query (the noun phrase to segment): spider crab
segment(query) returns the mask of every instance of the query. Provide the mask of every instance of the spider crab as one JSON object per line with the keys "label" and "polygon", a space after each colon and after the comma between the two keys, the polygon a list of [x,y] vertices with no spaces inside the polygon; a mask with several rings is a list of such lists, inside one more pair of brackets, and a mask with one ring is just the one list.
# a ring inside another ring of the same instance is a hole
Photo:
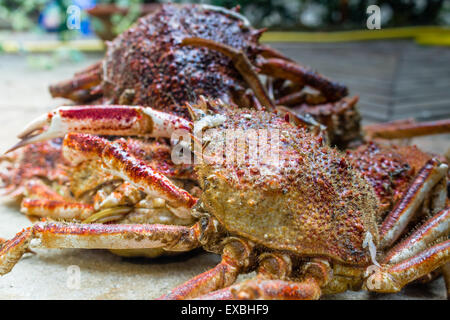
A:
{"label": "spider crab", "polygon": [[[203,100],[200,104],[188,108],[194,122],[149,108],[127,108],[135,114],[116,113],[118,106],[59,109],[29,126],[22,135],[20,146],[56,136],[64,136],[63,149],[66,159],[78,164],[88,160],[96,160],[104,171],[121,178],[146,193],[163,199],[174,213],[183,218],[191,216],[196,222],[191,226],[152,224],[87,224],[43,221],[21,231],[12,239],[4,243],[0,252],[0,274],[8,273],[30,245],[48,248],[80,248],[133,249],[154,248],[171,251],[185,251],[200,247],[222,255],[222,260],[217,266],[185,283],[161,298],[168,299],[318,299],[322,294],[360,288],[380,292],[397,292],[405,285],[445,265],[450,259],[449,239],[450,209],[447,205],[446,189],[448,165],[436,158],[428,158],[398,202],[378,226],[378,220],[385,207],[380,206],[379,196],[370,183],[356,170],[350,157],[327,144],[321,130],[311,129],[309,124],[291,120],[290,116],[255,109],[235,109],[218,101]],[[180,129],[194,140],[180,139],[179,145],[190,148],[200,159],[194,165],[202,192],[199,199],[178,187],[159,171],[134,156],[123,143],[108,140],[96,135],[133,135],[168,136]],[[427,197],[436,213],[408,236],[401,238]],[[239,274],[257,271],[256,278],[233,285]],[[268,149],[264,141],[276,146],[277,161],[265,158]],[[230,130],[235,133],[236,141],[224,152]],[[253,152],[251,146],[257,146],[256,159]],[[260,141],[262,134],[269,138]]]}

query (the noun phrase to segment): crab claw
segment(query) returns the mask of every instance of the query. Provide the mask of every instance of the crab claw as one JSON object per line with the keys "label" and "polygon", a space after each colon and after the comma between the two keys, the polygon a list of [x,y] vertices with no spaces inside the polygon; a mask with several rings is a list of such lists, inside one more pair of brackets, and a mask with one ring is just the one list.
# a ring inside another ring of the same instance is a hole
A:
{"label": "crab claw", "polygon": [[178,129],[191,130],[192,125],[190,121],[180,117],[155,110],[149,107],[133,106],[108,105],[106,106],[77,106],[61,107],[39,117],[27,125],[25,129],[17,136],[22,140],[6,152],[7,153],[29,144],[58,137],[62,137],[69,132],[86,133],[101,135],[140,136],[155,137],[163,137],[170,138],[173,132]]}

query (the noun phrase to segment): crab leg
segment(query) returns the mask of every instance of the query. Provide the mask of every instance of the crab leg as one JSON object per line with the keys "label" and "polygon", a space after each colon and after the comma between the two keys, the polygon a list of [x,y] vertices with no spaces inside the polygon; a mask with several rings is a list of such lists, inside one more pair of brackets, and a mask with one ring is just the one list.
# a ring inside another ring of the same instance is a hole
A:
{"label": "crab leg", "polygon": [[309,278],[300,282],[277,280],[263,280],[259,279],[251,280],[241,283],[230,288],[233,298],[241,300],[253,300],[257,299],[266,300],[316,300],[320,298],[321,294],[321,290],[319,285],[316,280],[312,278]]}
{"label": "crab leg", "polygon": [[199,238],[205,228],[198,223],[191,227],[167,225],[156,225],[98,224],[82,224],[51,222],[40,222],[19,232],[15,237],[4,243],[0,250],[0,275],[8,273],[30,246],[30,243],[33,239],[33,246],[45,248],[69,248],[114,249],[160,248],[171,251],[188,251],[200,246]]}
{"label": "crab leg", "polygon": [[398,263],[422,251],[432,244],[435,240],[449,235],[450,231],[450,207],[444,210],[443,210],[430,219],[410,236],[388,252],[384,259],[384,263],[390,263],[388,264]]}
{"label": "crab leg", "polygon": [[275,102],[277,105],[290,106],[298,105],[306,102],[307,94],[306,92],[302,91],[295,91],[297,92],[290,93],[277,99]]}
{"label": "crab leg", "polygon": [[260,45],[259,44],[258,49],[262,57],[267,58],[277,58],[288,61],[294,62],[294,61],[277,50],[271,47],[264,45]]}
{"label": "crab leg", "polygon": [[308,85],[318,90],[331,102],[336,101],[344,97],[349,93],[346,87],[330,80],[304,67],[292,62],[277,58],[270,58],[268,59],[259,59],[257,65],[263,75],[264,74],[279,78],[286,79]]}
{"label": "crab leg", "polygon": [[274,279],[266,279],[261,277],[257,277],[211,293],[198,297],[198,299],[205,300],[230,300],[235,299],[244,300],[253,300],[257,299],[266,300],[316,300],[320,298],[321,294],[321,280],[309,275],[299,282]]}
{"label": "crab leg", "polygon": [[411,219],[418,210],[420,204],[424,201],[425,197],[433,188],[437,183],[446,176],[448,168],[446,164],[441,163],[435,159],[430,159],[420,171],[415,179],[403,197],[385,219],[382,224],[380,231],[381,240],[380,244],[381,248],[386,248],[393,244],[399,237]]}
{"label": "crab leg", "polygon": [[185,299],[191,299],[212,291],[226,287],[234,283],[237,277],[244,267],[246,267],[249,263],[249,257],[253,246],[238,239],[233,239],[226,244],[223,250],[222,260],[216,267],[197,276],[174,289],[169,293],[159,298],[164,300]]}
{"label": "crab leg", "polygon": [[74,73],[75,76],[80,75],[91,72],[96,71],[100,69],[102,69],[103,63],[103,61],[99,61],[87,67],[86,68]]}
{"label": "crab leg", "polygon": [[145,162],[134,157],[124,148],[122,144],[111,142],[103,138],[87,134],[70,133],[66,135],[63,144],[63,153],[66,159],[69,159],[73,164],[77,164],[87,159],[96,159],[102,161],[102,169],[114,176],[121,178],[130,183],[147,194],[155,197],[164,199],[168,202],[168,206],[174,214],[182,218],[188,218],[192,207],[197,201],[197,199],[184,190],[178,187],[174,184],[165,176],[155,169],[146,164]]}
{"label": "crab leg", "polygon": [[65,200],[64,197],[53,190],[40,180],[36,179],[35,179],[28,181],[25,186],[25,194],[27,198],[37,198],[49,200],[57,200],[61,201]]}
{"label": "crab leg", "polygon": [[21,206],[21,212],[29,216],[43,217],[47,217],[57,219],[67,219],[65,220],[74,219],[85,219],[92,215],[95,211],[93,205],[89,204],[72,202],[61,200],[33,199],[23,199]]}
{"label": "crab leg", "polygon": [[[257,273],[257,278],[265,280],[270,279],[279,279],[283,280],[292,271],[292,267],[290,258],[286,255],[274,253],[263,253],[258,259],[260,264]],[[233,288],[241,286],[239,285],[218,290],[208,293],[199,297],[198,299],[217,300],[230,300],[235,298],[232,292]]]}
{"label": "crab leg", "polygon": [[[22,140],[8,151],[9,152],[25,145],[58,137],[62,137],[67,133],[72,132],[87,133],[103,135],[129,135],[153,137],[163,137],[170,138],[172,133],[178,129],[191,130],[191,122],[182,118],[152,109],[153,108],[136,106],[132,107],[116,105],[106,106],[79,106],[61,107],[51,112],[36,119],[27,125],[23,132],[18,135]],[[36,131],[40,133],[35,134]]]}
{"label": "crab leg", "polygon": [[371,125],[364,127],[364,130],[370,138],[398,139],[409,138],[420,136],[437,134],[450,133],[450,120],[445,120],[422,122],[417,123],[412,120],[406,121],[397,121],[389,123]]}
{"label": "crab leg", "polygon": [[101,73],[102,69],[100,64],[94,64],[94,65],[85,70],[78,73],[71,79],[63,81],[49,87],[50,92],[53,97],[61,97],[73,100],[78,102],[76,93],[77,91],[89,89],[98,85],[101,81]]}
{"label": "crab leg", "polygon": [[403,286],[417,279],[450,262],[450,240],[444,241],[446,242],[439,243],[412,257],[399,263],[392,265],[386,265],[374,270],[374,271],[367,279],[365,283],[366,288],[371,291],[382,292],[399,292]]}
{"label": "crab leg", "polygon": [[225,55],[232,60],[233,64],[250,87],[261,104],[263,106],[270,109],[274,109],[274,104],[270,98],[265,87],[261,82],[253,66],[246,55],[241,51],[220,43],[207,39],[193,37],[183,39],[181,45],[184,46],[188,45],[200,47],[206,47],[210,49],[215,50]]}

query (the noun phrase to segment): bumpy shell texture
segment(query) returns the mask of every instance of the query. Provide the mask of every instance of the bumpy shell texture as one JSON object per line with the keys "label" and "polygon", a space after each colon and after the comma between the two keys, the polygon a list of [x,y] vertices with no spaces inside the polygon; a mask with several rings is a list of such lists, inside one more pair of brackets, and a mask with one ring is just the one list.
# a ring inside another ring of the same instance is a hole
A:
{"label": "bumpy shell texture", "polygon": [[[363,244],[369,231],[375,243],[379,240],[375,218],[378,208],[378,201],[372,188],[352,167],[340,152],[325,145],[320,138],[309,133],[307,129],[293,126],[284,119],[273,114],[260,111],[244,110],[238,114],[229,112],[226,119],[217,130],[205,130],[203,140],[209,142],[205,152],[208,157],[196,168],[203,191],[201,199],[204,207],[221,222],[230,233],[242,236],[268,248],[279,250],[287,250],[303,256],[326,256],[345,264],[354,265],[365,265],[370,263],[369,251]],[[277,154],[264,149],[264,132],[268,132],[270,145],[279,145],[278,160],[276,156],[264,161],[263,156]],[[237,144],[230,143],[230,132],[235,132]],[[252,152],[256,143],[258,154],[256,162]],[[232,149],[238,156],[234,158],[229,154]]]}
{"label": "bumpy shell texture", "polygon": [[246,24],[244,20],[233,14],[228,14],[208,6],[196,5],[163,5],[161,9],[154,13],[140,19],[137,24],[108,44],[107,52],[103,67],[103,91],[107,99],[117,103],[125,92],[130,98],[127,104],[143,105],[179,115],[189,116],[183,103],[195,102],[200,95],[212,98],[219,98],[226,102],[234,95],[241,94],[247,87],[229,58],[220,53],[205,48],[181,47],[180,44],[185,37],[198,37],[213,40],[243,51],[253,61],[256,55],[255,49],[260,33]]}

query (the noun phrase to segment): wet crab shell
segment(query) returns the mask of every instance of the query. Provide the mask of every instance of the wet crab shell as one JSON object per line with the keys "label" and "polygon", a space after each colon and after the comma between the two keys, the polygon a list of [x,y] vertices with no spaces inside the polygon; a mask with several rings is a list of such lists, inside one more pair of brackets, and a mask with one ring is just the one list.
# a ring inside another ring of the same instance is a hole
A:
{"label": "wet crab shell", "polygon": [[[268,248],[279,250],[288,250],[303,256],[326,256],[345,264],[364,265],[370,263],[370,253],[364,243],[369,231],[376,244],[378,237],[376,215],[379,203],[372,188],[352,167],[340,152],[325,145],[320,137],[310,134],[305,128],[295,127],[276,115],[257,111],[247,111],[237,114],[227,114],[227,118],[218,129],[205,131],[204,138],[210,141],[207,152],[208,158],[196,168],[203,191],[201,199],[203,207],[220,221],[227,231],[249,239]],[[238,135],[250,146],[252,139],[258,139],[256,133],[244,134],[252,129],[279,130],[279,161],[264,163],[258,160],[254,165],[247,159],[241,163],[225,160],[226,153],[221,151],[226,139],[226,129],[242,129]]]}
{"label": "wet crab shell", "polygon": [[247,87],[229,59],[220,53],[203,48],[181,47],[180,44],[184,38],[197,37],[213,40],[243,51],[252,61],[256,55],[254,50],[261,32],[251,28],[246,19],[235,12],[216,7],[201,5],[163,5],[160,10],[140,19],[135,26],[117,37],[114,41],[109,43],[103,66],[103,90],[106,99],[118,103],[121,97],[127,96],[126,104],[143,105],[189,117],[183,103],[195,101],[200,94],[213,98],[220,98],[226,102],[234,95],[242,92]]}

